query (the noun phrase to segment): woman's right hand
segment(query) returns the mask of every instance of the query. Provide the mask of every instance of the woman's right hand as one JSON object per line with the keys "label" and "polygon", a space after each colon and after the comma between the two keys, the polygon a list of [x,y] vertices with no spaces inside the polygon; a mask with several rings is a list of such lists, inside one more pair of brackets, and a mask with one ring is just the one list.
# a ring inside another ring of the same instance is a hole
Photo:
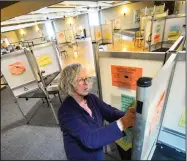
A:
{"label": "woman's right hand", "polygon": [[123,127],[123,129],[126,129],[130,127],[133,127],[135,122],[135,108],[129,108],[129,109],[126,113],[121,119],[120,117],[120,122],[122,123]]}

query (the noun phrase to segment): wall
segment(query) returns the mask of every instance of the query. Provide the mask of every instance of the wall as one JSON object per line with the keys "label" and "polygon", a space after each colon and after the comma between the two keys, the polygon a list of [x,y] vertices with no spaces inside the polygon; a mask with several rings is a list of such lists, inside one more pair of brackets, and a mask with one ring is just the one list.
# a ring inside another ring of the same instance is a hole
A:
{"label": "wall", "polygon": [[[81,26],[86,29],[87,38],[90,34],[89,30],[88,15],[86,14],[81,14],[83,15],[79,15],[74,18],[74,17],[65,18],[65,21],[63,18],[57,19],[54,21],[55,31],[58,32],[68,29],[72,29],[72,27],[76,27]],[[70,27],[69,23],[71,20],[72,24]]]}
{"label": "wall", "polygon": [[185,14],[186,13],[185,8],[185,3],[187,2],[183,1],[178,1],[180,2],[176,2],[175,5],[175,13],[181,14]]}
{"label": "wall", "polygon": [[10,44],[11,43],[18,42],[19,40],[17,36],[15,31],[11,31],[9,32],[1,33],[1,40],[5,38],[7,38]]}
{"label": "wall", "polygon": [[[19,40],[28,40],[41,37],[46,36],[47,36],[47,34],[45,30],[46,30],[44,24],[38,24],[38,26],[40,30],[40,32],[36,31],[36,26],[29,27],[17,30],[15,30],[15,31],[17,35]],[[25,33],[24,37],[23,35],[22,37],[21,31],[22,29]]]}
{"label": "wall", "polygon": [[[134,10],[138,10],[147,7],[149,8],[154,6],[154,4],[153,2],[149,2],[145,1],[143,2],[131,3],[129,4],[118,6],[112,8],[106,9],[100,11],[101,21],[102,24],[106,24],[104,23],[108,20],[112,20],[116,18],[120,18],[121,27],[122,29],[126,29],[135,27],[139,27],[139,24],[136,24],[136,26],[133,22],[134,14]],[[127,8],[127,12],[125,16],[124,16],[123,12],[122,12],[124,8]]]}

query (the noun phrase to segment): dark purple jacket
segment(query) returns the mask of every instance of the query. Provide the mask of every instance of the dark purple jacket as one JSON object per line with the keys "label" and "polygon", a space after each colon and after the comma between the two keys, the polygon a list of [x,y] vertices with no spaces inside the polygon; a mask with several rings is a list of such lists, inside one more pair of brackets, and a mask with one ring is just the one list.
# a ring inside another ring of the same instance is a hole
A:
{"label": "dark purple jacket", "polygon": [[[85,98],[90,109],[91,109],[93,118],[75,101],[73,97],[69,96],[65,99],[58,112],[58,117],[60,124],[61,129],[63,133],[64,142],[64,146],[65,150],[68,160],[104,160],[103,146],[107,145],[120,138],[124,136],[124,135],[120,130],[117,125],[116,120],[122,117],[125,113],[103,102],[99,98],[92,94],[88,94]],[[103,121],[106,120],[111,123],[103,127]]]}

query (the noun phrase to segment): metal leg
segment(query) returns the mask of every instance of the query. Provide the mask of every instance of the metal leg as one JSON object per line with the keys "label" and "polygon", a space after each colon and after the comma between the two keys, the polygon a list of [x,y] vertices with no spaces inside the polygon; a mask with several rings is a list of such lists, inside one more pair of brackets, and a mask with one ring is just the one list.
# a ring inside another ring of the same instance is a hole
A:
{"label": "metal leg", "polygon": [[51,107],[53,114],[58,125],[59,125],[59,121],[58,120],[54,109],[50,99],[51,98],[47,97],[47,101],[49,102],[49,106]]}
{"label": "metal leg", "polygon": [[28,121],[20,107],[18,102],[16,98],[15,102],[18,107],[18,108],[20,111],[27,124],[30,122]]}
{"label": "metal leg", "polygon": [[61,103],[62,105],[62,101],[59,93],[58,91],[58,96]]}
{"label": "metal leg", "polygon": [[47,96],[45,99],[48,105],[49,108],[49,102],[47,98]]}
{"label": "metal leg", "polygon": [[43,99],[42,97],[42,99],[43,105],[45,103]]}

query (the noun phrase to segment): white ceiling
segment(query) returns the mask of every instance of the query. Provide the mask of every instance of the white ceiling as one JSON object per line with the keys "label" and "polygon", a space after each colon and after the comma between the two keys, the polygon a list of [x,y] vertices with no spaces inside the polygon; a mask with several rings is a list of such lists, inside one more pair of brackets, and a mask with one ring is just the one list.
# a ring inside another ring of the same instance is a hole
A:
{"label": "white ceiling", "polygon": [[[20,29],[22,25],[21,23],[36,23],[39,21],[43,21],[52,20],[57,18],[68,17],[76,16],[82,14],[100,10],[99,7],[101,7],[101,9],[104,9],[117,6],[120,5],[130,3],[129,1],[63,1],[63,2],[47,7],[28,13],[28,14],[13,18],[12,19],[1,22],[1,32],[5,31],[6,30],[7,32],[7,29],[11,29],[11,27],[9,26],[7,25],[13,25],[19,26]],[[89,10],[88,8],[89,6]],[[5,26],[6,24],[6,28]]]}

